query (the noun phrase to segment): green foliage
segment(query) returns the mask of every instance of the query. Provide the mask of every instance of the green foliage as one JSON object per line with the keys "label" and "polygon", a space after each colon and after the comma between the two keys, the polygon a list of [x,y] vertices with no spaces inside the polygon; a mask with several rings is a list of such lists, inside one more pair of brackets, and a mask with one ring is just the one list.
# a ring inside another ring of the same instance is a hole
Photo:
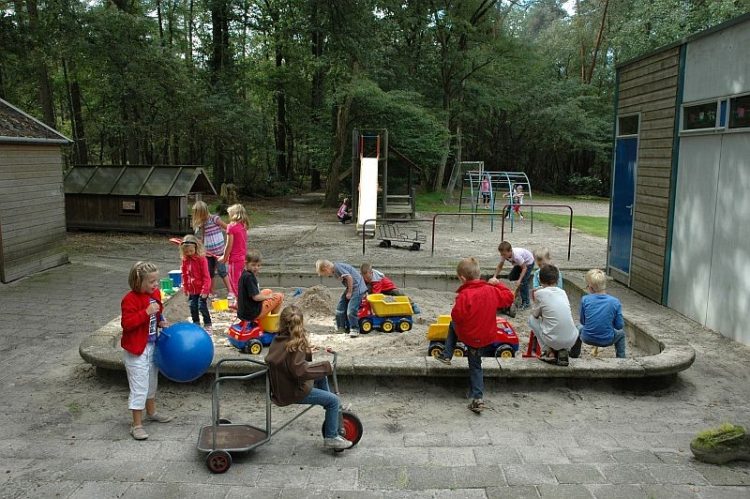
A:
{"label": "green foliage", "polygon": [[595,196],[601,195],[603,188],[603,184],[600,178],[589,176],[581,176],[575,175],[568,178],[568,182],[571,193],[575,193],[584,195]]}

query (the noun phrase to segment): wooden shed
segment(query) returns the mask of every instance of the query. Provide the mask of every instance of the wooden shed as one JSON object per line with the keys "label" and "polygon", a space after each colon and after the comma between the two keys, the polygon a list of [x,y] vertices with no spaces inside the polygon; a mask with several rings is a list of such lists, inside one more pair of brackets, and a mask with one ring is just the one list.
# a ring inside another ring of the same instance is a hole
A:
{"label": "wooden shed", "polygon": [[206,173],[202,168],[193,166],[160,166],[101,165],[97,166],[74,166],[64,177],[66,217],[68,229],[131,231],[183,234],[189,231],[190,210],[188,196],[193,194],[197,199],[203,194],[217,194]]}
{"label": "wooden shed", "polygon": [[62,176],[63,167],[62,148],[71,142],[68,138],[0,98],[0,281],[9,282],[33,273],[67,263],[68,259],[61,246],[66,236]]}
{"label": "wooden shed", "polygon": [[746,55],[750,41],[750,13],[653,52],[617,66],[616,126],[608,257],[608,272],[616,279],[642,294],[738,341],[750,344],[750,332],[741,313],[750,299],[750,271],[746,266],[750,258],[750,132],[750,58]]}

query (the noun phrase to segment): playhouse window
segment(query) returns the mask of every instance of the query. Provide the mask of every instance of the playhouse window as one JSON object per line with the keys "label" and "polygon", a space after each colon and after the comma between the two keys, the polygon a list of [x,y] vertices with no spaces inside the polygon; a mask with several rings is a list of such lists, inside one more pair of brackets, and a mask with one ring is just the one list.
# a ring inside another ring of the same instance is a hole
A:
{"label": "playhouse window", "polygon": [[745,128],[750,127],[750,95],[746,95],[730,99],[729,128]]}
{"label": "playhouse window", "polygon": [[124,214],[136,214],[140,213],[140,208],[138,200],[122,200],[121,203],[121,212]]}
{"label": "playhouse window", "polygon": [[617,134],[618,136],[637,135],[639,131],[639,115],[629,115],[631,116],[619,117],[618,120],[618,129]]}
{"label": "playhouse window", "polygon": [[683,109],[683,130],[692,130],[716,128],[717,120],[717,102],[713,101],[708,103],[686,106]]}

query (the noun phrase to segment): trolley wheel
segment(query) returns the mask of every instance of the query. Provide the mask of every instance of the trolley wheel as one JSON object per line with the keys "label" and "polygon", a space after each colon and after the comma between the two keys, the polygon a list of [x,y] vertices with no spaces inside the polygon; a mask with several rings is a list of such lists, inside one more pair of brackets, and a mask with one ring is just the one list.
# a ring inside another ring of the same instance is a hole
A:
{"label": "trolley wheel", "polygon": [[214,450],[209,453],[206,459],[206,464],[209,470],[213,473],[218,474],[226,472],[231,466],[232,462],[232,458],[228,451],[221,450]]}
{"label": "trolley wheel", "polygon": [[453,357],[464,357],[465,355],[465,353],[463,349],[459,347],[455,347],[453,353]]}
{"label": "trolley wheel", "polygon": [[360,327],[360,332],[364,334],[368,334],[372,331],[373,327],[372,321],[368,319],[361,319],[359,323]]}
{"label": "trolley wheel", "polygon": [[406,332],[412,329],[412,325],[408,320],[403,320],[399,322],[398,326],[400,331],[402,332]]}
{"label": "trolley wheel", "polygon": [[495,357],[506,359],[514,357],[514,352],[511,346],[505,345],[499,345],[495,351]]}
{"label": "trolley wheel", "polygon": [[386,333],[392,333],[395,327],[394,323],[390,320],[386,320],[382,323],[381,327],[382,331]]}
{"label": "trolley wheel", "polygon": [[225,418],[219,418],[217,422],[218,425],[228,425],[232,424],[230,420]]}
{"label": "trolley wheel", "polygon": [[420,249],[420,243],[412,243],[411,247],[409,248],[411,252],[412,251],[419,251]]}
{"label": "trolley wheel", "polygon": [[440,343],[434,343],[429,346],[428,351],[428,355],[435,358],[441,356],[444,350],[444,345]]}
{"label": "trolley wheel", "polygon": [[[342,411],[341,418],[341,427],[339,433],[342,437],[352,442],[352,448],[361,440],[363,433],[363,426],[360,419],[354,414],[348,411]],[[325,424],[323,424],[321,428],[322,435],[325,435],[324,430]],[[343,452],[343,448],[342,450],[335,450],[335,452]]]}
{"label": "trolley wheel", "polygon": [[380,247],[385,248],[390,248],[391,246],[391,241],[389,240],[382,240],[379,244]]}
{"label": "trolley wheel", "polygon": [[262,352],[263,346],[259,340],[256,339],[252,340],[246,345],[245,349],[246,353],[254,355],[258,355]]}

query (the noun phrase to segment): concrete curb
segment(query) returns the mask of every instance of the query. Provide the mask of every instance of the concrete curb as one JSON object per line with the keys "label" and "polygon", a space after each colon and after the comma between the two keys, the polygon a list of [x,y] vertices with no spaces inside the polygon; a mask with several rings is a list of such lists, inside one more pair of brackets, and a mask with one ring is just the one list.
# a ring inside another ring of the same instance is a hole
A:
{"label": "concrete curb", "polygon": [[[496,361],[487,357],[483,363],[484,376],[490,378],[577,378],[582,379],[645,378],[673,375],[690,367],[695,359],[695,350],[683,339],[692,329],[701,327],[672,311],[631,292],[622,297],[622,289],[615,293],[623,302],[626,330],[631,340],[651,355],[629,359],[601,358],[570,359],[569,367],[559,367],[530,359],[516,358]],[[400,357],[348,356],[344,353],[339,356],[338,374],[346,376],[428,377],[466,377],[467,359],[455,358],[450,366],[444,365],[428,357]],[[119,339],[121,333],[120,318],[117,317],[82,341],[78,352],[86,362],[100,368],[115,370],[124,370]],[[404,287],[420,287],[442,290],[455,290],[455,285],[445,272],[430,272],[403,273]],[[328,284],[312,272],[276,272],[274,277],[267,274],[263,277],[266,282],[276,279],[275,286],[288,287]],[[566,291],[584,295],[582,273],[567,272],[566,277]],[[222,367],[222,372],[239,374],[253,372],[259,368],[247,362],[227,362]],[[232,355],[216,355],[210,369],[214,370],[217,361],[227,358],[239,358],[241,354],[236,352]],[[655,323],[656,313],[665,318]]]}

